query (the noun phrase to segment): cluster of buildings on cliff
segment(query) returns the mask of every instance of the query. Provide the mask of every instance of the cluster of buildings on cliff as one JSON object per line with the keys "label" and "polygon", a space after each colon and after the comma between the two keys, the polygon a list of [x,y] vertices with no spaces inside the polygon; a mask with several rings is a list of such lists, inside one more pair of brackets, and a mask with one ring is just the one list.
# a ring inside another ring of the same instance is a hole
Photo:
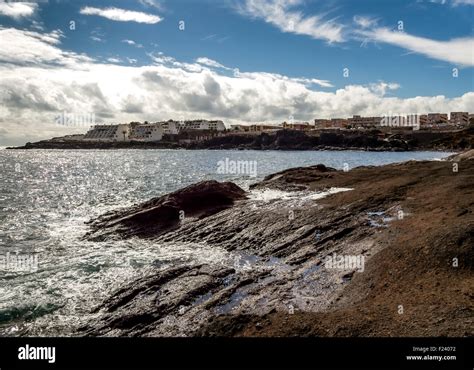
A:
{"label": "cluster of buildings on cliff", "polygon": [[402,128],[429,129],[440,129],[459,128],[467,126],[472,116],[467,112],[451,112],[449,119],[447,113],[411,114],[403,115],[395,114],[391,114],[383,116],[373,117],[366,117],[355,115],[351,118],[343,119],[344,118],[322,119],[317,119],[314,121],[315,127],[320,129],[327,128],[365,129],[380,129],[386,127],[394,128],[398,127]]}
{"label": "cluster of buildings on cliff", "polygon": [[355,129],[359,130],[370,129],[377,129],[381,130],[386,129],[390,130],[399,128],[402,129],[422,129],[431,130],[464,128],[469,125],[470,119],[474,118],[474,115],[464,112],[451,112],[449,119],[447,113],[411,114],[406,115],[394,114],[390,114],[383,116],[368,117],[357,115],[350,118],[315,119],[313,123],[305,122],[284,122],[279,126],[262,124],[248,125],[231,125],[231,131],[244,132],[259,132],[272,131],[284,129],[289,129],[301,131],[308,131],[330,129]]}
{"label": "cluster of buildings on cliff", "polygon": [[81,140],[90,141],[120,141],[124,142],[135,141],[145,141],[152,142],[161,141],[165,135],[177,136],[181,134],[192,138],[189,139],[199,139],[203,140],[207,138],[226,131],[225,124],[221,121],[195,120],[177,122],[179,121],[168,120],[170,121],[152,123],[144,122],[145,123],[133,122],[128,124],[106,125],[97,125],[92,127],[84,136]]}
{"label": "cluster of buildings on cliff", "polygon": [[451,112],[450,117],[445,113],[438,113],[403,115],[388,115],[380,117],[366,117],[355,115],[350,118],[315,119],[313,123],[305,122],[284,122],[279,125],[258,124],[246,125],[232,125],[227,128],[222,120],[200,120],[178,121],[173,120],[151,123],[132,122],[128,124],[106,125],[95,125],[80,139],[87,141],[112,141],[125,142],[134,141],[157,142],[165,139],[170,140],[189,141],[187,142],[206,140],[213,137],[231,134],[252,134],[264,132],[272,132],[284,129],[303,131],[316,131],[330,129],[354,129],[358,130],[371,129],[390,130],[399,128],[404,129],[428,130],[451,129],[462,128],[468,126],[470,121],[474,117],[467,112]]}

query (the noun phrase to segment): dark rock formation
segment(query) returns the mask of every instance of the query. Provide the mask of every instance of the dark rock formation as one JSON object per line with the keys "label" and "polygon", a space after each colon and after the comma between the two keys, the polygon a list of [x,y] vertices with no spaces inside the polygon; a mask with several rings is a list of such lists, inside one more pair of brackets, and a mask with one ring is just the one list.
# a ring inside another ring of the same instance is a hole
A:
{"label": "dark rock formation", "polygon": [[[178,229],[172,228],[164,230],[146,217],[144,224],[139,216],[139,234],[154,238],[157,244],[171,248],[180,244],[211,248],[222,257],[202,264],[184,261],[169,268],[153,267],[133,283],[127,284],[97,307],[99,318],[82,329],[79,334],[106,336],[178,336],[182,335],[297,336],[311,335],[328,336],[472,336],[473,297],[472,293],[474,225],[474,162],[470,155],[457,157],[458,171],[453,171],[453,161],[415,161],[378,167],[359,167],[348,172],[336,171],[321,165],[289,170],[270,176],[252,190],[244,200],[243,190],[226,184],[224,192],[235,204],[215,214],[185,223]],[[120,222],[120,235],[137,235],[136,223],[121,223],[122,218],[135,215],[143,206],[94,222],[95,233],[114,234],[113,224]],[[355,268],[331,269],[325,266],[326,259],[334,254],[364,256],[363,272]],[[255,196],[269,189],[286,192],[269,200],[260,200]],[[196,215],[207,215],[209,211],[205,200],[201,199]],[[144,209],[153,209],[153,203],[163,205],[166,196],[150,202]],[[182,190],[167,196],[179,203]],[[320,191],[327,191],[326,198],[311,198]],[[327,189],[347,188],[342,192],[332,194]],[[147,233],[142,227],[147,224],[151,227]],[[220,202],[210,209],[221,209]],[[196,194],[195,189],[184,193]]]}
{"label": "dark rock formation", "polygon": [[155,237],[178,227],[184,218],[203,218],[219,212],[233,205],[234,201],[245,198],[245,191],[231,182],[221,183],[214,181],[203,181],[172,193],[149,201],[129,209],[108,213],[90,223],[92,230],[86,237],[92,240],[102,240],[114,234],[118,235],[122,238],[135,236],[144,237]]}
{"label": "dark rock formation", "polygon": [[301,167],[289,169],[267,176],[259,183],[250,185],[250,189],[264,189],[270,187],[276,189],[291,191],[298,190],[303,190],[307,189],[309,184],[323,179],[324,178],[332,178],[338,170],[321,164],[317,165],[308,167]]}

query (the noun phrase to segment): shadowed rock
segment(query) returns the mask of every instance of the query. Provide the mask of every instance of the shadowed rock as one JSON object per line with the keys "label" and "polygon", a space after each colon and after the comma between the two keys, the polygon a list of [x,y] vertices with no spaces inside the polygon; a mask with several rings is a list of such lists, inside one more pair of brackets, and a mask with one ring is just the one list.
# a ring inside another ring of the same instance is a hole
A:
{"label": "shadowed rock", "polygon": [[333,177],[337,170],[331,167],[328,167],[322,164],[308,167],[301,167],[288,169],[265,177],[263,181],[256,184],[251,185],[249,189],[257,189],[270,188],[291,191],[304,190],[308,188],[308,184],[325,179],[329,179]]}
{"label": "shadowed rock", "polygon": [[123,238],[135,236],[147,238],[157,236],[179,227],[182,217],[200,219],[212,215],[232,206],[236,200],[245,199],[245,191],[231,182],[221,183],[214,181],[203,181],[167,195],[153,199],[129,209],[108,213],[90,222],[92,231],[85,236],[92,240],[102,240],[115,234]]}

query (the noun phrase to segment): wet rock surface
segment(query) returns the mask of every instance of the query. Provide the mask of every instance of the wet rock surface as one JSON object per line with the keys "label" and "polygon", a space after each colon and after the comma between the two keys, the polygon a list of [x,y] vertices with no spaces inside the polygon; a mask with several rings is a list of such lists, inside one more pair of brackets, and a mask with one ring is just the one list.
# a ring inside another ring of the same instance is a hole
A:
{"label": "wet rock surface", "polygon": [[[134,233],[123,232],[131,225],[123,222],[118,230],[113,223],[131,213],[126,211],[93,222],[94,232],[89,237],[114,235],[152,237],[158,245],[208,245],[226,257],[204,264],[184,263],[165,270],[157,266],[104,301],[96,310],[101,317],[80,330],[79,335],[116,336],[230,336],[299,336],[303,335],[344,336],[391,336],[472,335],[473,302],[472,298],[474,243],[474,161],[460,157],[456,173],[451,161],[409,162],[378,167],[359,167],[348,172],[336,171],[321,165],[284,171],[268,177],[245,194],[229,185],[233,200],[217,213],[199,209],[198,215],[165,230],[147,222],[145,229],[131,227]],[[327,265],[328,257],[358,256],[363,263],[340,267]]]}

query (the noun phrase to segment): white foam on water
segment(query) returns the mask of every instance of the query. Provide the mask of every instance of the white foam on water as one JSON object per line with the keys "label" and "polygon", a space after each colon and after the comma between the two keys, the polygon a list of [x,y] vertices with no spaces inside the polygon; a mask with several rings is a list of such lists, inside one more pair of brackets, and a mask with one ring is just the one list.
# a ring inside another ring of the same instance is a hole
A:
{"label": "white foam on water", "polygon": [[339,188],[333,187],[325,191],[319,192],[302,191],[292,192],[284,191],[272,189],[256,190],[251,191],[249,198],[252,200],[257,201],[268,202],[278,200],[278,201],[287,200],[315,200],[324,198],[329,195],[354,190],[351,188]]}

